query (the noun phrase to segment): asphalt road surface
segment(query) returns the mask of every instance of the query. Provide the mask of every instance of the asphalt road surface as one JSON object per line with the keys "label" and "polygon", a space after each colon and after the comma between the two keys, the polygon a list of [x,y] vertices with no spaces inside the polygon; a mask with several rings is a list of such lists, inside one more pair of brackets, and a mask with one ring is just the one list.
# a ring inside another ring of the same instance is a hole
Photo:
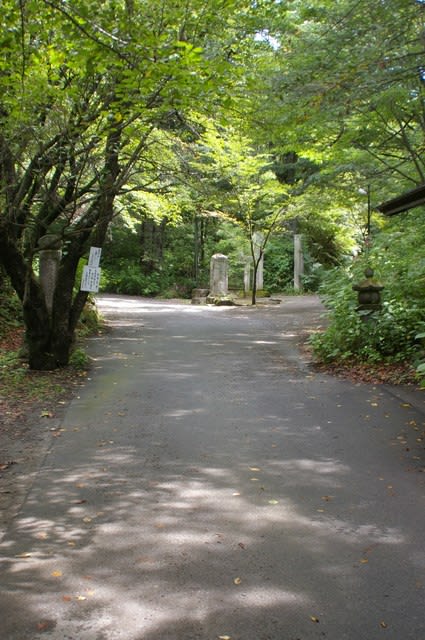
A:
{"label": "asphalt road surface", "polygon": [[90,380],[70,406],[60,430],[34,479],[25,501],[1,542],[0,636],[2,640],[220,640],[425,640],[425,586],[424,443],[421,439],[425,417],[421,392],[359,384],[315,373],[298,347],[302,332],[320,323],[320,305],[315,297],[285,298],[279,306],[219,308],[103,295],[99,303],[109,321],[110,331],[89,343],[94,365]]}

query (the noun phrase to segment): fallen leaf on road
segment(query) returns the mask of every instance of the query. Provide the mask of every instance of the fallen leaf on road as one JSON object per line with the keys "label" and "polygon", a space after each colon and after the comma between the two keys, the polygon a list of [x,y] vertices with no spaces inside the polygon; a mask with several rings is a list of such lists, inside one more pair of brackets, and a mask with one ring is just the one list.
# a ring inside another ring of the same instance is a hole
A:
{"label": "fallen leaf on road", "polygon": [[148,563],[152,564],[156,561],[151,557],[147,556],[141,556],[135,559],[135,564],[144,563]]}
{"label": "fallen leaf on road", "polygon": [[240,577],[236,577],[238,578],[235,578],[233,582],[234,582],[235,585],[240,585],[242,581]]}
{"label": "fallen leaf on road", "polygon": [[244,543],[240,542],[239,544],[238,542],[238,546],[242,549],[246,549],[246,547]]}
{"label": "fallen leaf on road", "polygon": [[380,623],[381,628],[385,629],[389,627],[388,626],[386,622],[382,621]]}
{"label": "fallen leaf on road", "polygon": [[62,575],[62,571],[58,570],[57,571],[53,571],[51,574],[52,577],[61,577]]}
{"label": "fallen leaf on road", "polygon": [[46,410],[41,411],[41,412],[39,417],[43,417],[52,418],[54,414],[50,411]]}
{"label": "fallen leaf on road", "polygon": [[12,466],[13,464],[17,464],[13,461],[11,461],[1,464],[0,465],[0,471],[2,471],[6,470]]}
{"label": "fallen leaf on road", "polygon": [[48,538],[48,533],[46,532],[40,532],[36,534],[35,533],[35,537],[40,540],[44,540]]}
{"label": "fallen leaf on road", "polygon": [[41,632],[53,630],[56,625],[56,622],[52,620],[41,620],[41,621],[37,623],[37,630]]}
{"label": "fallen leaf on road", "polygon": [[315,623],[319,623],[320,622],[318,618],[315,616],[310,616],[311,621]]}

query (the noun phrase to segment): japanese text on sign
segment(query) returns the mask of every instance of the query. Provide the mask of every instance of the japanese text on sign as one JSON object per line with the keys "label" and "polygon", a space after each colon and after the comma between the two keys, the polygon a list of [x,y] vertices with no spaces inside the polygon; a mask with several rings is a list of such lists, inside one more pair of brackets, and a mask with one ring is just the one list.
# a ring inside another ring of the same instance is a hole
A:
{"label": "japanese text on sign", "polygon": [[102,249],[97,247],[91,247],[90,250],[89,258],[88,263],[88,267],[92,267],[94,268],[99,267]]}
{"label": "japanese text on sign", "polygon": [[80,290],[88,292],[98,292],[100,283],[101,269],[97,267],[93,267],[85,266],[83,269],[83,271]]}

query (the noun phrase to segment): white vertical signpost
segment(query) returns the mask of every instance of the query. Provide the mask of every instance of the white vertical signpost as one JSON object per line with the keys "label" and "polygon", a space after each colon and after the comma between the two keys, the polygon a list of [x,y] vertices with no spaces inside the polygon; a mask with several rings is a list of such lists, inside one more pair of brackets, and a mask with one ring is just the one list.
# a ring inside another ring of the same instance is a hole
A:
{"label": "white vertical signpost", "polygon": [[91,247],[89,257],[88,264],[84,266],[83,271],[80,289],[87,292],[98,292],[100,283],[101,269],[99,268],[101,253],[102,249],[97,247]]}

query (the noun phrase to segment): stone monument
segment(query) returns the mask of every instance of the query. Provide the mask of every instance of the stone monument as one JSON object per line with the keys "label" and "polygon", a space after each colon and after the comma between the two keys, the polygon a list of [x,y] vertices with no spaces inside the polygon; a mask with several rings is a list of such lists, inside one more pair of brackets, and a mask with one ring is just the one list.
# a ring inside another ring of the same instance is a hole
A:
{"label": "stone monument", "polygon": [[304,274],[304,264],[303,251],[302,234],[295,234],[294,237],[294,290],[298,291],[302,290],[302,278]]}
{"label": "stone monument", "polygon": [[247,257],[247,258],[244,265],[244,293],[246,296],[249,294],[251,283],[251,257]]}
{"label": "stone monument", "polygon": [[374,271],[369,266],[365,271],[365,280],[352,286],[352,289],[358,293],[358,305],[357,309],[361,314],[363,320],[367,320],[373,317],[373,313],[380,310],[382,308],[381,299],[381,293],[384,287],[381,283],[374,279]]}
{"label": "stone monument", "polygon": [[210,290],[206,301],[210,304],[221,305],[233,305],[233,300],[228,295],[228,257],[222,254],[214,254],[211,259],[210,266]]}
{"label": "stone monument", "polygon": [[52,315],[54,291],[55,291],[59,266],[62,254],[61,248],[62,244],[61,237],[54,234],[46,234],[40,238],[38,242],[39,250],[39,272],[40,282],[45,298],[46,305],[50,316]]}

